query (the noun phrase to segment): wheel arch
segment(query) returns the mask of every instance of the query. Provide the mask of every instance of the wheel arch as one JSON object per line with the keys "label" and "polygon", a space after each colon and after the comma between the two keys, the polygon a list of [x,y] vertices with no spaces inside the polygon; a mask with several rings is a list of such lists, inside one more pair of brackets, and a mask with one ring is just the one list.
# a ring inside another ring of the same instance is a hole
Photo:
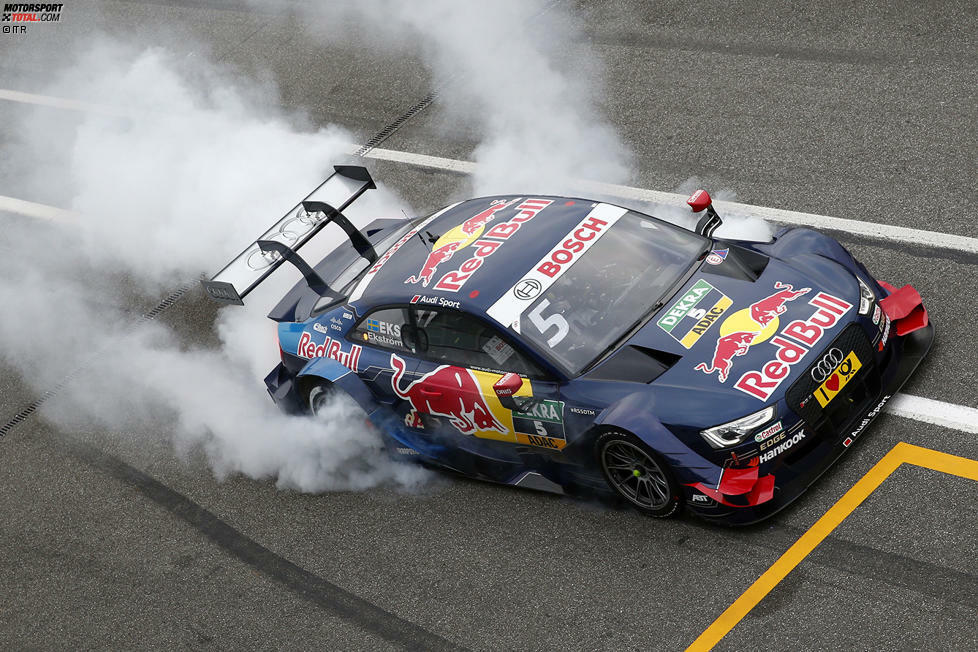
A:
{"label": "wheel arch", "polygon": [[639,391],[631,394],[613,404],[600,413],[596,419],[593,428],[595,432],[594,441],[603,433],[611,429],[621,429],[633,435],[665,459],[680,484],[692,484],[705,481],[715,480],[717,466],[697,453],[684,443],[664,425],[659,420],[654,413],[654,400],[648,393]]}
{"label": "wheel arch", "polygon": [[376,411],[380,406],[367,386],[355,373],[335,360],[324,358],[315,358],[307,363],[296,376],[296,388],[301,400],[306,401],[308,393],[315,384],[325,382],[338,388],[347,394],[369,415]]}

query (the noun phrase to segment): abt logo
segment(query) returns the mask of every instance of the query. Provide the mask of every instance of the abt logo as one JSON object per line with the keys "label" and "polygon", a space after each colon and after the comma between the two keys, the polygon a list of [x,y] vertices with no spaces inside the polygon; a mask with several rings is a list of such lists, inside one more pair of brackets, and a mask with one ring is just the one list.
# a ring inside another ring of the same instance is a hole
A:
{"label": "abt logo", "polygon": [[807,320],[794,320],[783,328],[778,335],[772,338],[771,343],[777,347],[774,357],[758,370],[745,372],[735,384],[736,389],[766,402],[782,382],[790,376],[792,366],[800,362],[815,345],[822,339],[826,332],[834,328],[842,317],[852,309],[853,305],[839,298],[821,291],[807,303],[818,309]]}

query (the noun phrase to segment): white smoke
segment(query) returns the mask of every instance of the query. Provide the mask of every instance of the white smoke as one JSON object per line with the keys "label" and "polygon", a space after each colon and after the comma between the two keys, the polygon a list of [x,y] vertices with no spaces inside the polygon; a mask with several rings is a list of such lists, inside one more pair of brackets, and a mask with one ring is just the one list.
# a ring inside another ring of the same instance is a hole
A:
{"label": "white smoke", "polygon": [[[311,130],[300,116],[282,116],[257,103],[258,89],[243,89],[217,67],[195,59],[192,72],[181,59],[163,48],[138,49],[102,38],[60,73],[40,92],[123,108],[120,114],[31,112],[6,128],[12,144],[0,194],[17,195],[13,188],[42,187],[45,178],[65,207],[79,213],[74,224],[56,225],[15,219],[5,224],[5,272],[0,282],[2,360],[21,370],[24,379],[41,392],[79,364],[87,368],[44,413],[66,427],[88,423],[116,428],[154,430],[167,423],[173,447],[183,456],[202,451],[218,477],[240,472],[256,478],[274,478],[279,486],[307,491],[362,488],[386,481],[412,487],[424,477],[423,470],[390,461],[379,448],[379,437],[364,426],[363,414],[342,401],[330,407],[326,421],[284,416],[267,398],[261,379],[277,362],[274,325],[264,314],[298,277],[294,270],[282,269],[250,296],[247,307],[221,309],[214,332],[177,334],[181,327],[137,320],[132,305],[148,308],[174,286],[213,273],[319,183],[336,163],[345,162],[352,136],[335,127]],[[354,220],[369,212],[395,214],[402,202],[383,188],[359,204]],[[320,238],[320,253],[334,244]]]}
{"label": "white smoke", "polygon": [[[3,218],[7,238],[0,245],[6,268],[0,280],[0,359],[18,369],[41,392],[78,364],[87,363],[89,369],[45,415],[66,426],[86,421],[115,428],[148,429],[169,423],[170,444],[184,457],[202,452],[218,477],[241,473],[304,491],[359,488],[386,481],[410,487],[423,477],[421,470],[390,462],[375,450],[377,441],[348,406],[334,406],[326,422],[283,416],[266,397],[261,379],[277,362],[274,325],[264,315],[298,276],[291,268],[281,269],[249,296],[246,307],[220,310],[213,332],[196,333],[177,323],[134,323],[133,305],[149,308],[175,284],[213,273],[329,174],[332,164],[345,162],[354,136],[337,127],[313,128],[303,116],[281,113],[274,87],[243,82],[201,55],[187,58],[188,44],[175,40],[166,47],[132,46],[89,32],[79,49],[64,52],[67,65],[44,87],[28,90],[112,106],[109,112],[20,111],[0,124],[6,148],[0,166],[0,194],[43,200],[78,212],[77,225],[63,226]],[[552,2],[510,0],[492,2],[366,0],[345,4],[323,3],[300,23],[329,38],[354,39],[336,26],[355,21],[366,48],[421,52],[440,99],[422,118],[443,125],[460,125],[476,139],[472,156],[481,165],[458,196],[528,192],[577,194],[574,178],[627,184],[633,168],[632,154],[602,114],[601,64],[576,33],[580,25]],[[352,218],[399,214],[404,202],[382,187],[356,202]]]}
{"label": "white smoke", "polygon": [[431,111],[438,112],[441,124],[477,135],[478,141],[471,156],[479,165],[466,196],[504,193],[574,193],[576,177],[615,183],[628,182],[633,168],[631,152],[602,114],[600,100],[603,93],[601,63],[579,34],[581,24],[555,2],[539,0],[496,0],[488,3],[465,0],[427,0],[412,2],[393,0],[361,0],[349,3],[280,4],[301,14],[300,24],[326,38],[337,37],[356,24],[358,37],[380,42],[389,50],[401,49],[421,57],[431,72],[433,86],[440,94]]}
{"label": "white smoke", "polygon": [[[489,3],[464,0],[428,0],[409,2],[394,0],[358,0],[312,4],[280,3],[280,9],[298,12],[304,18],[298,23],[320,37],[335,39],[368,39],[391,51],[401,50],[423,58],[430,70],[440,98],[429,111],[440,112],[441,123],[453,129],[474,130],[480,138],[469,157],[478,164],[462,197],[496,194],[537,193],[569,194],[622,203],[621,197],[582,189],[581,180],[627,185],[632,179],[635,162],[633,153],[603,114],[603,65],[582,35],[580,21],[551,0],[497,0]],[[724,222],[716,235],[734,239],[768,241],[773,231],[763,219],[723,214]],[[699,217],[684,206],[629,201],[629,205],[690,229]],[[700,187],[698,179],[691,177],[676,190],[688,194]],[[736,193],[725,188],[713,193],[714,199],[732,201]],[[267,0],[256,1],[256,6],[268,7]]]}

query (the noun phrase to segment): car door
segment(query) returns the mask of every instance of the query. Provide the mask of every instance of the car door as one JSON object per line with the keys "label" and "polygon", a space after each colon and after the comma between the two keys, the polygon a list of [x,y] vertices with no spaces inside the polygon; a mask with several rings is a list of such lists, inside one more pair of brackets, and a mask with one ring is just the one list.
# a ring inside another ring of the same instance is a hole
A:
{"label": "car door", "polygon": [[[396,390],[409,401],[416,416],[415,426],[436,436],[453,438],[457,446],[478,454],[515,458],[532,446],[535,452],[563,450],[567,440],[564,424],[564,405],[559,399],[557,383],[546,375],[508,336],[484,321],[464,312],[445,308],[414,308],[409,316],[416,340],[419,360],[415,380]],[[508,373],[519,374],[522,384],[511,399],[498,397],[493,386]]]}
{"label": "car door", "polygon": [[418,362],[414,348],[402,338],[402,332],[408,324],[409,310],[402,306],[385,306],[373,309],[355,324],[347,337],[362,347],[357,370],[357,374],[380,402],[388,405],[402,421],[409,412],[411,407],[405,396],[395,391],[404,378],[414,377]]}

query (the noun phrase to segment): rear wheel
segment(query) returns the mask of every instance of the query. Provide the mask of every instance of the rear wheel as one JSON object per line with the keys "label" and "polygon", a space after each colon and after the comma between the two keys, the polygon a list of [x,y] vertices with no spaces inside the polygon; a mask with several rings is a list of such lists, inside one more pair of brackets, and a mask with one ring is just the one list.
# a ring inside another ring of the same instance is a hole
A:
{"label": "rear wheel", "polygon": [[668,517],[678,513],[681,503],[681,491],[668,466],[660,456],[630,433],[615,430],[606,432],[598,438],[595,448],[598,463],[609,486],[616,493],[645,514],[655,517]]}
{"label": "rear wheel", "polygon": [[368,414],[344,391],[331,383],[323,381],[312,385],[309,389],[307,395],[307,403],[309,410],[313,417],[334,421],[338,419],[343,419],[345,423],[356,424],[361,418],[367,430],[376,433],[376,428],[369,418]]}
{"label": "rear wheel", "polygon": [[325,410],[327,405],[336,399],[336,389],[332,384],[322,383],[318,383],[309,390],[307,400],[310,411],[313,416],[320,416]]}

